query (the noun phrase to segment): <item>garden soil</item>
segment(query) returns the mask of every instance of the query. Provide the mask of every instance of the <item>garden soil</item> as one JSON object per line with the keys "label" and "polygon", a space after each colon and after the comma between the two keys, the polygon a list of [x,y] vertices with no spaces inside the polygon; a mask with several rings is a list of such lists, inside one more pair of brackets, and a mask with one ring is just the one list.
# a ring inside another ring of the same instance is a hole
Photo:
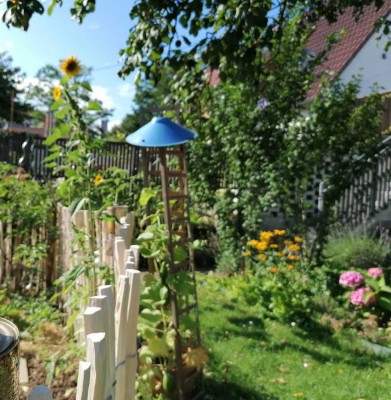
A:
{"label": "garden soil", "polygon": [[[21,357],[26,358],[29,378],[28,384],[21,385],[20,396],[20,400],[26,400],[28,395],[36,386],[41,385],[48,386],[47,375],[47,367],[48,363],[43,360],[39,355],[40,351],[36,344],[21,341]],[[72,369],[68,371],[65,367],[58,366],[49,386],[51,388],[54,400],[76,400],[76,371]],[[63,345],[50,345],[50,352],[54,354],[63,352]],[[70,363],[70,365],[77,365],[74,363]],[[45,350],[47,351],[47,346]]]}

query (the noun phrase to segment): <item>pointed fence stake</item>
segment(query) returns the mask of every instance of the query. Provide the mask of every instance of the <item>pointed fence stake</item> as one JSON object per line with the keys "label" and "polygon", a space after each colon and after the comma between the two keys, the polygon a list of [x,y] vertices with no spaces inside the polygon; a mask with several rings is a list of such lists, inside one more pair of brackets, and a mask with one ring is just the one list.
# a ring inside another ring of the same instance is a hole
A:
{"label": "pointed fence stake", "polygon": [[130,293],[128,301],[127,318],[127,325],[128,339],[126,343],[126,378],[127,376],[125,391],[126,399],[134,400],[136,395],[136,387],[135,387],[137,367],[137,321],[139,313],[140,296],[141,288],[141,273],[136,270],[130,269],[126,271],[126,273],[130,281]]}
{"label": "pointed fence stake", "polygon": [[90,379],[91,367],[91,363],[82,361],[79,364],[78,378],[77,385],[76,400],[88,400]]}
{"label": "pointed fence stake", "polygon": [[87,335],[87,361],[91,363],[90,382],[88,400],[105,400],[103,393],[105,377],[106,351],[106,342],[105,333],[99,332],[101,333],[94,333]]}

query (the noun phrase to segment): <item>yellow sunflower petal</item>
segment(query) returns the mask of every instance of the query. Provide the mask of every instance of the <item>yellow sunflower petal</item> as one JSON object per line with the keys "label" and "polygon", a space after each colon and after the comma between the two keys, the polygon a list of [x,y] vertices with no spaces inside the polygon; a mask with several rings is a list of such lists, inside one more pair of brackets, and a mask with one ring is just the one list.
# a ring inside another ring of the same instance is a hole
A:
{"label": "yellow sunflower petal", "polygon": [[62,92],[61,88],[59,87],[54,87],[52,94],[54,100],[57,101],[60,99]]}
{"label": "yellow sunflower petal", "polygon": [[69,77],[73,77],[77,75],[81,72],[81,66],[80,62],[76,57],[72,55],[61,62],[60,68],[64,75],[68,76]]}

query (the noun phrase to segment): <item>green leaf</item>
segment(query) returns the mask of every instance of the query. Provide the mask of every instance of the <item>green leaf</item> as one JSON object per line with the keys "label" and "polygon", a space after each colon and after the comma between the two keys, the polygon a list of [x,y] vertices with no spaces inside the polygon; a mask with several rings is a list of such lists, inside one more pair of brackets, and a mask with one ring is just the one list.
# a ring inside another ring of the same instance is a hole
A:
{"label": "green leaf", "polygon": [[139,85],[141,78],[141,71],[138,71],[135,77],[134,82],[136,86]]}
{"label": "green leaf", "polygon": [[54,130],[53,134],[49,136],[44,140],[44,144],[47,146],[51,146],[54,143],[59,139],[63,138],[69,131],[71,127],[69,124],[64,124]]}
{"label": "green leaf", "polygon": [[169,347],[163,338],[156,337],[151,339],[150,340],[149,338],[147,348],[148,346],[149,351],[153,353],[154,357],[168,357],[170,353],[170,349]]}
{"label": "green leaf", "polygon": [[60,158],[60,152],[55,152],[49,155],[49,156],[45,158],[45,163],[51,161],[52,161],[58,158],[59,156]]}
{"label": "green leaf", "polygon": [[377,300],[377,302],[379,305],[381,307],[386,310],[391,311],[391,300],[388,298],[381,296],[379,296]]}
{"label": "green leaf", "polygon": [[60,85],[64,86],[65,85],[69,82],[70,78],[69,77],[65,75],[65,77],[64,75],[60,81]]}
{"label": "green leaf", "polygon": [[159,294],[161,299],[163,300],[167,300],[169,292],[167,287],[165,286],[164,286],[160,289]]}
{"label": "green leaf", "polygon": [[140,316],[148,321],[156,323],[160,321],[161,317],[161,315],[160,311],[156,310],[152,310],[147,308],[141,311]]}
{"label": "green leaf", "polygon": [[139,200],[139,204],[143,207],[145,207],[152,198],[155,197],[155,192],[153,189],[149,188],[143,188],[141,192]]}
{"label": "green leaf", "polygon": [[146,364],[152,364],[152,360],[154,356],[154,355],[147,345],[145,345],[141,347],[139,353],[139,359]]}
{"label": "green leaf", "polygon": [[145,325],[142,325],[144,326],[140,329],[141,333],[143,339],[151,339],[155,337],[156,335],[156,330],[153,328],[149,326]]}
{"label": "green leaf", "polygon": [[69,207],[72,217],[79,211],[83,208],[85,204],[86,204],[91,200],[88,198],[82,198],[81,200],[77,199],[73,201]]}
{"label": "green leaf", "polygon": [[154,233],[150,231],[146,231],[142,233],[137,237],[137,241],[145,241],[152,240],[154,237]]}
{"label": "green leaf", "polygon": [[88,103],[87,110],[92,111],[102,111],[103,109],[100,103],[96,101],[91,101]]}
{"label": "green leaf", "polygon": [[86,90],[90,92],[92,92],[92,89],[90,84],[88,83],[90,82],[83,81],[80,85]]}
{"label": "green leaf", "polygon": [[71,109],[71,107],[67,105],[68,106],[66,106],[59,110],[54,114],[55,118],[59,119],[63,119],[70,113]]}
{"label": "green leaf", "polygon": [[176,246],[174,249],[174,263],[178,264],[184,261],[188,258],[188,252],[182,247]]}

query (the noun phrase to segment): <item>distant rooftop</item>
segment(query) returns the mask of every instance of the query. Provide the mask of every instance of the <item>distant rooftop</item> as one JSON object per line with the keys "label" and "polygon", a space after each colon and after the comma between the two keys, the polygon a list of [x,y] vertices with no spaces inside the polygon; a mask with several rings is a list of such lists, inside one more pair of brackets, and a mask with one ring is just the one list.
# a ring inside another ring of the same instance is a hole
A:
{"label": "distant rooftop", "polygon": [[[350,8],[338,18],[337,22],[330,24],[324,18],[318,22],[315,30],[310,37],[306,47],[317,54],[324,50],[326,45],[325,38],[335,32],[343,29],[347,31],[340,41],[328,54],[325,62],[316,69],[315,73],[321,73],[326,71],[333,72],[334,76],[340,75],[345,68],[375,31],[375,24],[378,18],[387,16],[391,11],[391,0],[387,0],[383,6],[377,10],[373,4],[364,8],[363,12],[358,21],[355,19],[352,8]],[[308,97],[311,98],[319,92],[319,84],[315,84],[309,91]]]}

